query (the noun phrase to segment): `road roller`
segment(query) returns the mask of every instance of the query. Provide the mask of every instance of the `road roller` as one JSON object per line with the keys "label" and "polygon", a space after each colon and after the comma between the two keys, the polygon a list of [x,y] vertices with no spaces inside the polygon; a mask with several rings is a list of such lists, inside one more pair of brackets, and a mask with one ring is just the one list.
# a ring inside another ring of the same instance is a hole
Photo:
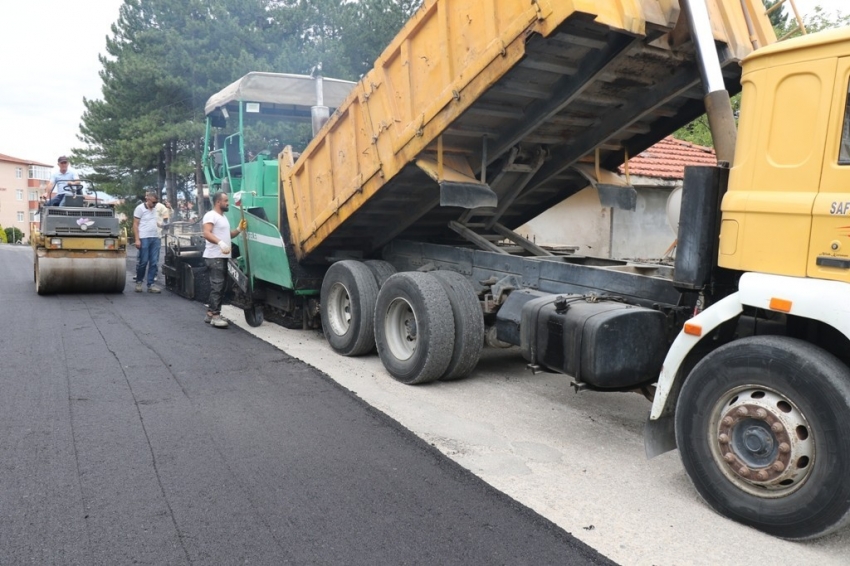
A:
{"label": "road roller", "polygon": [[60,293],[122,293],[125,286],[127,237],[126,231],[121,227],[113,205],[100,203],[86,204],[82,182],[67,185],[74,193],[66,197],[60,206],[44,206],[41,211],[39,227],[34,232],[31,239],[34,250],[34,278],[37,294],[42,295]]}

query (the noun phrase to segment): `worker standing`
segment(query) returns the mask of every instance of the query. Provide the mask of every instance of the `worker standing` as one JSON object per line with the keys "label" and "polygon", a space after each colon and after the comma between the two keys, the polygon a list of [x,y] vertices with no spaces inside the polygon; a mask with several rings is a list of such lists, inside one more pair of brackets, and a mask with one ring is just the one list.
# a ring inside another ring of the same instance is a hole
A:
{"label": "worker standing", "polygon": [[156,209],[158,197],[156,192],[151,191],[146,193],[145,201],[137,206],[134,211],[133,229],[135,238],[135,246],[138,251],[135,292],[142,292],[146,275],[148,292],[157,294],[162,291],[154,285],[157,274],[160,248],[161,244]]}
{"label": "worker standing", "polygon": [[155,210],[157,217],[157,222],[158,232],[161,239],[164,238],[166,226],[170,221],[172,213],[172,208],[170,203],[166,197],[165,203],[159,202],[156,205]]}
{"label": "worker standing", "polygon": [[203,255],[208,270],[211,287],[208,310],[205,318],[206,322],[217,328],[228,328],[228,323],[220,314],[224,288],[226,268],[226,264],[231,255],[231,239],[243,231],[246,224],[244,219],[240,221],[238,228],[232,230],[228,219],[224,215],[229,209],[229,198],[227,194],[222,192],[216,192],[213,197],[213,209],[205,214],[203,218],[203,233],[206,243]]}

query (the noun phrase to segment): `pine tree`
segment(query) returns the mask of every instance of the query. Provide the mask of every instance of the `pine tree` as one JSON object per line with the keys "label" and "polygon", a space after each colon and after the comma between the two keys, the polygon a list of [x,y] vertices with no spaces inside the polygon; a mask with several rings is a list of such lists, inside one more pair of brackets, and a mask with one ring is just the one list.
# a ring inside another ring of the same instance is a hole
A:
{"label": "pine tree", "polygon": [[[774,30],[786,30],[788,23],[788,15],[783,8],[779,8],[770,13],[769,18]],[[766,11],[770,11],[775,6],[779,4],[783,0],[762,0]]]}
{"label": "pine tree", "polygon": [[[208,97],[252,70],[308,74],[320,68],[324,76],[354,80],[368,70],[376,58],[419,5],[422,0],[364,0],[342,3],[338,0],[125,0],[106,42],[106,54],[101,57],[102,99],[86,100],[79,138],[85,146],[74,151],[76,160],[94,170],[93,179],[106,190],[118,195],[139,196],[147,189],[165,189],[173,205],[178,191],[186,193],[200,182],[200,144],[204,130],[204,104]],[[262,147],[279,134],[259,128],[250,134],[249,142]],[[308,133],[296,129],[287,133],[306,141]]]}

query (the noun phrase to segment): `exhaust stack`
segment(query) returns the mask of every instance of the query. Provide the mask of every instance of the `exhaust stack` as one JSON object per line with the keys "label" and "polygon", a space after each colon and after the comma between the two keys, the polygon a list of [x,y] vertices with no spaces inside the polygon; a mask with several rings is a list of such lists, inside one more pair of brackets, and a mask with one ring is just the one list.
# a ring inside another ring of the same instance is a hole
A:
{"label": "exhaust stack", "polygon": [[316,98],[316,105],[311,108],[312,130],[314,138],[324,125],[329,120],[329,107],[324,105],[323,88],[323,79],[321,74],[315,74]]}
{"label": "exhaust stack", "polygon": [[737,130],[729,94],[726,89],[710,23],[709,14],[705,0],[683,0],[696,50],[705,92],[704,102],[719,164],[732,167],[737,137]]}

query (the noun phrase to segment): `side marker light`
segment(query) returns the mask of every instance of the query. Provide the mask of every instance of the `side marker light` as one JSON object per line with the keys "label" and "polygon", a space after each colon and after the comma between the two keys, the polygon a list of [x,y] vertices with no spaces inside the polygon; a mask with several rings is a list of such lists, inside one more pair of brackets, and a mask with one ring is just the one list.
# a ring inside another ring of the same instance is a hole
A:
{"label": "side marker light", "polygon": [[790,313],[792,309],[792,301],[787,300],[778,298],[771,298],[769,306],[770,309],[773,310],[786,313]]}
{"label": "side marker light", "polygon": [[684,333],[690,335],[698,337],[702,335],[702,327],[697,324],[688,322],[684,326]]}

